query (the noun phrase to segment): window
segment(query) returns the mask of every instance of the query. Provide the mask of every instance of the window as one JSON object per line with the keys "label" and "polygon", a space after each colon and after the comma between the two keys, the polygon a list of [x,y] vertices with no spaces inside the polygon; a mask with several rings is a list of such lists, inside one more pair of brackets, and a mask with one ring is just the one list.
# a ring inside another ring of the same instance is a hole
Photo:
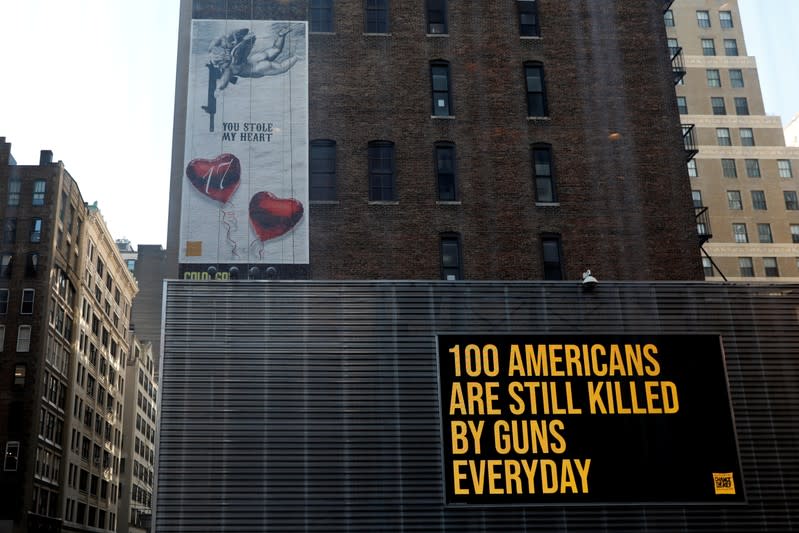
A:
{"label": "window", "polygon": [[670,55],[672,57],[676,55],[679,51],[680,49],[678,39],[674,38],[668,38],[667,41],[667,45],[669,49]]}
{"label": "window", "polygon": [[717,128],[716,131],[717,142],[719,146],[730,146],[732,145],[730,136],[730,132],[728,128]]}
{"label": "window", "polygon": [[760,243],[773,243],[773,238],[770,226],[770,224],[766,223],[757,224],[758,230],[758,237]]}
{"label": "window", "polygon": [[8,195],[8,206],[18,206],[20,202],[21,180],[18,178],[10,178],[8,182],[8,186],[9,190]]}
{"label": "window", "polygon": [[681,114],[688,114],[687,101],[686,97],[682,96],[678,96],[677,98],[678,112]]}
{"label": "window", "polygon": [[733,178],[737,178],[737,171],[736,164],[734,159],[721,159],[723,174],[724,177]]}
{"label": "window", "polygon": [[739,269],[741,277],[754,277],[754,269],[752,259],[751,257],[740,257],[738,261],[739,265]]}
{"label": "window", "polygon": [[3,242],[7,244],[12,244],[16,242],[17,218],[8,218],[4,220],[3,227]]}
{"label": "window", "polygon": [[441,237],[441,271],[442,279],[449,280],[457,280],[462,279],[462,273],[460,247],[459,239],[457,235],[446,235]]}
{"label": "window", "polygon": [[16,351],[19,352],[28,352],[30,348],[31,329],[31,325],[20,325],[18,329]]}
{"label": "window", "polygon": [[20,445],[19,441],[8,441],[6,444],[4,457],[3,470],[6,471],[16,471],[18,467]]}
{"label": "window", "polygon": [[744,81],[742,71],[741,69],[730,69],[729,72],[731,87],[736,88],[744,88]]}
{"label": "window", "polygon": [[8,309],[9,293],[9,289],[0,289],[0,314],[7,314]]}
{"label": "window", "polygon": [[732,226],[734,241],[737,243],[748,243],[748,236],[746,226],[744,223],[733,223]]}
{"label": "window", "polygon": [[538,15],[537,0],[519,0],[517,4],[519,18],[520,32],[520,36],[533,37],[540,36],[540,28]]}
{"label": "window", "polygon": [[666,27],[674,27],[675,23],[673,11],[670,9],[664,13],[664,23]]}
{"label": "window", "polygon": [[750,114],[748,106],[748,102],[747,98],[743,97],[736,97],[734,98],[736,113],[738,115],[748,115]]}
{"label": "window", "polygon": [[42,219],[40,218],[33,218],[31,223],[30,238],[30,243],[38,243],[41,241]]}
{"label": "window", "polygon": [[32,199],[32,206],[43,206],[44,204],[46,188],[46,180],[34,180],[34,189]]}
{"label": "window", "polygon": [[448,34],[447,23],[447,14],[446,10],[447,4],[446,0],[427,0],[426,4],[427,16],[427,34]]}
{"label": "window", "polygon": [[446,62],[433,62],[431,66],[432,111],[433,116],[451,116],[450,82],[449,64]]}
{"label": "window", "polygon": [[[310,162],[309,174],[310,186],[309,195],[311,201],[331,201],[336,199],[336,145],[335,141],[329,140],[313,140],[310,144]],[[128,264],[129,269],[135,266],[135,261],[132,265]]]}
{"label": "window", "polygon": [[703,204],[701,191],[697,190],[692,190],[692,197],[693,205],[695,208],[699,208],[703,207]]}
{"label": "window", "polygon": [[30,252],[26,254],[26,258],[25,277],[35,277],[38,271],[39,265],[39,254],[36,252]]}
{"label": "window", "polygon": [[551,146],[544,144],[535,144],[532,148],[533,169],[535,178],[535,190],[536,202],[545,203],[552,203],[557,202],[557,198],[556,191],[552,169],[552,163]]}
{"label": "window", "polygon": [[767,210],[766,200],[764,191],[758,190],[752,190],[751,194],[753,209],[758,210]]}
{"label": "window", "polygon": [[733,28],[733,22],[732,15],[731,11],[720,11],[719,14],[720,21],[720,25],[722,29],[729,29]]}
{"label": "window", "polygon": [[742,201],[740,191],[735,190],[727,191],[728,207],[733,210],[742,210]]}
{"label": "window", "polygon": [[716,54],[714,40],[712,39],[701,39],[701,45],[704,56],[715,56]]}
{"label": "window", "polygon": [[365,0],[366,20],[365,33],[388,33],[389,29],[388,10],[388,0]]}
{"label": "window", "polygon": [[790,230],[793,244],[794,243],[799,243],[799,224],[790,224]]}
{"label": "window", "polygon": [[13,255],[11,254],[5,253],[0,256],[0,277],[5,278],[10,278],[11,276],[13,264]]}
{"label": "window", "polygon": [[790,160],[777,160],[778,166],[779,176],[782,178],[792,178],[792,169]]}
{"label": "window", "polygon": [[309,20],[311,32],[333,32],[333,0],[310,0],[309,5]]}
{"label": "window", "polygon": [[369,201],[395,201],[394,169],[394,143],[387,141],[371,141],[368,146],[369,193]]}
{"label": "window", "polygon": [[710,19],[708,11],[696,10],[696,15],[698,26],[701,28],[710,28],[711,26]]}
{"label": "window", "polygon": [[20,387],[24,386],[26,381],[26,364],[16,364],[14,372],[14,385]]}
{"label": "window", "polygon": [[32,314],[33,312],[35,289],[23,289],[20,310],[20,314]]}
{"label": "window", "polygon": [[759,162],[759,160],[755,159],[746,159],[745,164],[748,177],[757,178],[761,177]]}
{"label": "window", "polygon": [[563,278],[561,255],[561,240],[559,235],[544,235],[542,238],[542,251],[544,271],[544,280],[562,280]]}
{"label": "window", "polygon": [[799,210],[799,200],[797,199],[797,195],[796,191],[783,191],[785,204],[787,210]]}
{"label": "window", "polygon": [[714,269],[711,260],[707,257],[702,257],[702,264],[705,277],[714,277]]}
{"label": "window", "polygon": [[706,69],[707,85],[709,87],[721,87],[720,74],[718,69]]}
{"label": "window", "polygon": [[698,164],[696,160],[697,159],[692,159],[687,162],[687,166],[689,177],[698,177]]}
{"label": "window", "polygon": [[436,145],[435,150],[436,173],[438,196],[438,201],[454,201],[457,199],[455,175],[455,152],[454,145],[442,143]]}
{"label": "window", "polygon": [[779,271],[776,257],[764,257],[763,260],[765,275],[767,277],[779,277]]}
{"label": "window", "polygon": [[711,103],[712,111],[714,115],[726,115],[726,109],[725,102],[723,97],[711,97]]}
{"label": "window", "polygon": [[539,117],[548,116],[547,107],[543,67],[541,64],[533,63],[525,64],[525,72],[527,96],[527,110],[528,116],[535,117]]}
{"label": "window", "polygon": [[755,146],[754,136],[753,135],[753,130],[750,128],[740,128],[739,133],[740,131],[741,146]]}
{"label": "window", "polygon": [[724,39],[724,43],[725,53],[726,56],[738,56],[739,54],[736,39]]}

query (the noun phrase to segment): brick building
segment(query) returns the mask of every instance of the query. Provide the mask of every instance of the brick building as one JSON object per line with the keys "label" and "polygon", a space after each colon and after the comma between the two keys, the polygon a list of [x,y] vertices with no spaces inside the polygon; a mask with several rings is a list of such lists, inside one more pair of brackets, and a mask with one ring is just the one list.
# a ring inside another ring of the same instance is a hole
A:
{"label": "brick building", "polygon": [[183,0],[181,16],[167,262],[174,270],[190,239],[180,237],[181,193],[187,190],[185,151],[191,19],[309,21],[308,66],[310,205],[305,211],[310,229],[310,267],[298,271],[276,264],[278,277],[309,277],[313,279],[577,279],[588,267],[605,279],[701,279],[698,239],[685,166],[686,157],[674,95],[672,71],[668,61],[662,2],[427,2],[411,7],[401,2],[286,2]]}
{"label": "brick building", "polygon": [[16,165],[10,154],[11,144],[0,138],[0,216],[4,226],[0,288],[0,374],[10,378],[0,380],[0,440],[5,454],[0,477],[0,530],[13,532],[115,530],[118,507],[119,473],[121,451],[124,362],[128,353],[130,307],[137,290],[135,281],[126,269],[96,205],[86,205],[77,184],[60,162],[52,163],[52,151],[42,151],[39,165]]}

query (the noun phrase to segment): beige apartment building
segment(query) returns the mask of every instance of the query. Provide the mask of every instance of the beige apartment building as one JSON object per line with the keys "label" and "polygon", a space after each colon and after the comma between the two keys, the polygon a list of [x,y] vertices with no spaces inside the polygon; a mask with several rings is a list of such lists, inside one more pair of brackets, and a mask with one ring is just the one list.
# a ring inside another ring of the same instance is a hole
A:
{"label": "beige apartment building", "polygon": [[688,164],[694,204],[697,209],[699,232],[712,234],[712,238],[703,244],[703,264],[707,280],[770,280],[799,281],[799,148],[786,146],[780,117],[765,114],[755,57],[747,54],[737,0],[676,0],[665,14],[665,23],[676,76],[685,75],[675,87],[683,125],[693,125],[692,134],[698,153]]}
{"label": "beige apartment building", "polygon": [[123,453],[121,467],[121,483],[119,513],[117,527],[117,533],[144,533],[150,530],[152,513],[152,501],[155,455],[155,443],[157,420],[156,400],[158,387],[155,377],[155,365],[151,343],[140,340],[133,335],[130,355],[125,363],[124,422]]}
{"label": "beige apartment building", "polygon": [[121,465],[123,441],[123,415],[126,362],[130,353],[129,338],[131,303],[138,289],[135,280],[128,270],[95,204],[88,206],[86,245],[80,295],[80,315],[77,331],[77,348],[73,371],[73,394],[68,403],[70,414],[65,431],[69,437],[65,460],[67,471],[62,504],[63,531],[116,530],[119,508],[124,505],[121,495]]}

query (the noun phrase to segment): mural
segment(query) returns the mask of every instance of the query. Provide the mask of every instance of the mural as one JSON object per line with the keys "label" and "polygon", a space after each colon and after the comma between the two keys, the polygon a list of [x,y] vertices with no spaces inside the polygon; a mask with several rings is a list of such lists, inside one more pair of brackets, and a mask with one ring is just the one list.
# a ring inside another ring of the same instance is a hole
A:
{"label": "mural", "polygon": [[180,262],[184,264],[307,264],[309,260],[307,218],[304,207],[308,201],[308,113],[307,30],[305,21],[193,20],[192,28],[186,131],[184,187],[182,193]]}

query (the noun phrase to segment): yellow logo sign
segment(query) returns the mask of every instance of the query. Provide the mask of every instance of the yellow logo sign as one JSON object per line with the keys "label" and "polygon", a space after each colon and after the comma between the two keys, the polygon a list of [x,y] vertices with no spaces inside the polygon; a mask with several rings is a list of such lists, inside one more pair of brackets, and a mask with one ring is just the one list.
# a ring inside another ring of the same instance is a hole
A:
{"label": "yellow logo sign", "polygon": [[714,488],[717,495],[726,494],[733,495],[736,493],[733,478],[733,473],[713,473]]}

